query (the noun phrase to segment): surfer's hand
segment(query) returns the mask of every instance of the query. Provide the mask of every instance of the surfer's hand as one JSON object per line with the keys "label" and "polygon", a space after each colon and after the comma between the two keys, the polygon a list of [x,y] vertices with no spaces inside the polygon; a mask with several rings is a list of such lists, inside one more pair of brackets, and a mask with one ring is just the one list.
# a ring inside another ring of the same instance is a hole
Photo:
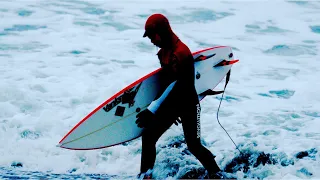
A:
{"label": "surfer's hand", "polygon": [[147,127],[154,118],[154,114],[149,110],[148,109],[144,110],[142,112],[138,113],[136,117],[137,117],[136,123],[138,127],[143,128],[143,127]]}

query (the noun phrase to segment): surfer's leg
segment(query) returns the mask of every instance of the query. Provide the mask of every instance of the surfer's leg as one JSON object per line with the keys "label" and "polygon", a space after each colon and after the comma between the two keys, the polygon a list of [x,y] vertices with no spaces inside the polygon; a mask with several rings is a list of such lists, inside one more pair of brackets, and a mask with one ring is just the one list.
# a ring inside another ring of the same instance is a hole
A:
{"label": "surfer's leg", "polygon": [[215,160],[215,156],[207,149],[201,144],[200,137],[200,116],[201,108],[199,103],[195,107],[190,110],[186,111],[185,112],[183,116],[181,118],[183,128],[186,141],[189,151],[201,162],[204,167],[210,174],[218,172],[220,169],[217,164]]}
{"label": "surfer's leg", "polygon": [[155,162],[156,156],[156,143],[161,136],[173,123],[173,122],[166,118],[161,119],[159,118],[149,127],[145,129],[142,135],[142,144],[141,165],[141,170],[140,168],[141,173],[144,173],[153,168]]}

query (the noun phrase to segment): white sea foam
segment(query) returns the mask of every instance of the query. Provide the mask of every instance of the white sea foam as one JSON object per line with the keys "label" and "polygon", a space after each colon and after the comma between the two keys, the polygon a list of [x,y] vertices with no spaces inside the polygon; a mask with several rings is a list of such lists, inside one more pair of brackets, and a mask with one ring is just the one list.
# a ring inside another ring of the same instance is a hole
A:
{"label": "white sea foam", "polygon": [[[56,144],[73,126],[98,105],[136,79],[159,67],[156,55],[157,50],[148,40],[142,38],[145,19],[152,13],[159,12],[167,15],[175,32],[190,48],[193,52],[198,50],[216,45],[225,45],[232,46],[236,57],[241,61],[233,67],[231,79],[226,92],[226,101],[223,101],[220,114],[220,121],[243,150],[276,155],[280,161],[273,165],[258,166],[245,173],[239,171],[233,174],[239,178],[270,178],[274,179],[319,178],[319,153],[315,152],[304,159],[298,159],[294,156],[299,152],[314,148],[319,151],[320,144],[319,121],[320,114],[319,81],[319,51],[320,33],[316,27],[320,25],[320,4],[315,1],[306,2],[268,1],[230,1],[226,2],[204,1],[145,1],[141,0],[123,1],[14,1],[2,1],[0,9],[0,143],[0,167],[9,168],[13,164],[20,162],[24,171],[35,171],[59,173],[101,173],[122,176],[133,176],[139,173],[141,145],[140,138],[127,144],[94,151],[74,151],[57,148]],[[217,122],[215,115],[219,100],[215,97],[208,97],[202,101],[202,136],[208,147],[217,157],[216,159],[220,167],[224,167],[239,154]],[[174,126],[161,137],[157,145],[158,154],[154,173],[156,177],[164,178],[173,171],[176,163],[179,167],[173,174],[173,178],[193,167],[202,167],[192,155],[183,155],[180,148],[160,148],[182,138],[182,128]],[[280,164],[286,160],[295,163],[285,166]],[[168,157],[171,162],[166,164]]]}

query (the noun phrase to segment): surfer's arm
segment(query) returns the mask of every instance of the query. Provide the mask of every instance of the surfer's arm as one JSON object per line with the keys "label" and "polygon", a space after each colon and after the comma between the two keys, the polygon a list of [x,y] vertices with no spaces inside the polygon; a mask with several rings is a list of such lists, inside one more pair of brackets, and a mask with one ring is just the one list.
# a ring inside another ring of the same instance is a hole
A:
{"label": "surfer's arm", "polygon": [[174,86],[176,83],[176,81],[175,81],[170,84],[159,98],[153,101],[152,102],[148,107],[148,110],[152,112],[154,115],[155,113],[158,109],[162,103],[166,98],[171,91]]}
{"label": "surfer's arm", "polygon": [[174,74],[176,80],[173,81],[163,92],[159,98],[155,100],[148,106],[148,110],[155,114],[155,113],[159,108],[163,102],[163,101],[168,99],[169,94],[172,93],[173,89],[177,89],[175,88],[182,89],[178,87],[183,87],[186,82],[186,80],[187,79],[183,78],[188,76],[185,76],[186,69],[184,64],[180,61],[179,60],[175,54],[174,53],[170,60],[171,62],[171,67]]}

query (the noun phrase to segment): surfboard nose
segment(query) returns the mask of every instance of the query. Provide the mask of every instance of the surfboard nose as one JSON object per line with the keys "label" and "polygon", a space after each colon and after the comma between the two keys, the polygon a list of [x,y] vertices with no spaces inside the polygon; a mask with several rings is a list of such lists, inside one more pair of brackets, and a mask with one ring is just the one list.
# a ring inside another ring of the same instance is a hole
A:
{"label": "surfboard nose", "polygon": [[57,147],[62,147],[62,143],[60,143],[55,146]]}

